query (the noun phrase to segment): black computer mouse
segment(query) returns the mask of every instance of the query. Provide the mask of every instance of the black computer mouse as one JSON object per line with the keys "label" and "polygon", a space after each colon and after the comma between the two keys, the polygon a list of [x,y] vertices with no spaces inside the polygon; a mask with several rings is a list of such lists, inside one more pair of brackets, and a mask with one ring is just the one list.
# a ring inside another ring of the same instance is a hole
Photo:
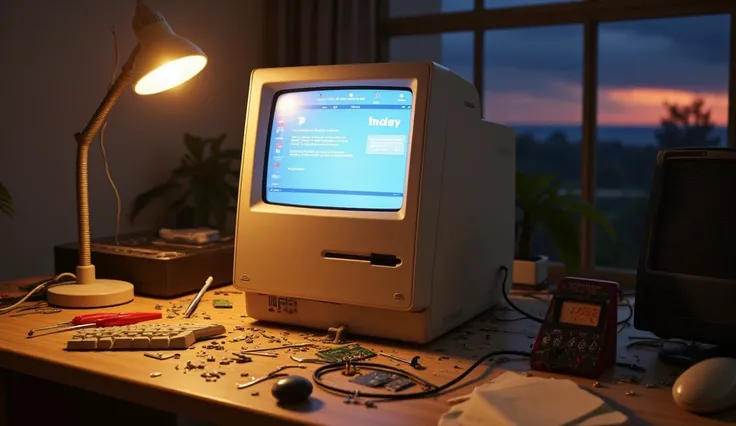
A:
{"label": "black computer mouse", "polygon": [[271,391],[273,396],[281,403],[288,404],[301,402],[307,400],[313,390],[313,385],[309,380],[301,376],[295,375],[291,375],[279,379],[273,386]]}

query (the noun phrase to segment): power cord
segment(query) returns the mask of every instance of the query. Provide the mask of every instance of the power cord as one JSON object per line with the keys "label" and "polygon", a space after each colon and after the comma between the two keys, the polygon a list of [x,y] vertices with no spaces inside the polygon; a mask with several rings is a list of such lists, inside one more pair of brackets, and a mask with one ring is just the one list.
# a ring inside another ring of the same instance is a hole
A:
{"label": "power cord", "polygon": [[[107,178],[112,188],[116,198],[116,218],[114,236],[115,243],[119,246],[119,234],[121,214],[121,200],[118,189],[114,181],[110,171],[104,141],[104,134],[108,122],[107,118],[102,125],[99,134],[100,146]],[[108,87],[108,91],[114,83],[119,62],[119,52],[117,38],[114,26],[110,29],[113,36],[115,59],[112,76]]]}
{"label": "power cord", "polygon": [[[50,286],[71,280],[75,280],[76,276],[71,273],[62,273],[57,275],[50,279],[44,281],[39,284],[27,293],[18,301],[6,307],[0,308],[0,315],[6,314],[11,312],[19,307],[31,297],[35,294]],[[64,278],[68,278],[68,280],[63,280]]]}
{"label": "power cord", "polygon": [[[502,293],[505,300],[510,307],[515,310],[519,313],[525,318],[534,321],[538,323],[542,323],[545,321],[541,318],[539,318],[525,311],[512,302],[508,296],[506,287],[508,274],[508,268],[505,266],[501,266],[500,268],[504,273],[504,278],[502,286]],[[632,305],[628,301],[625,303],[617,305],[620,306],[626,306],[629,312],[626,318],[617,322],[617,325],[624,325],[628,323],[633,316],[634,311]],[[519,320],[522,318],[512,319],[515,320]]]}
{"label": "power cord", "polygon": [[[434,386],[414,375],[399,368],[387,365],[363,362],[350,362],[351,366],[359,367],[377,371],[388,372],[424,385],[430,389],[419,392],[405,394],[359,393],[359,396],[370,398],[379,398],[369,402],[373,404],[381,402],[416,399],[428,397],[436,395],[450,388],[456,384],[477,368],[481,363],[495,356],[507,356],[512,355],[526,357],[531,357],[529,352],[509,350],[504,351],[494,351],[484,355],[457,377],[440,386]],[[312,379],[316,385],[332,393],[348,396],[353,396],[355,392],[327,384],[321,379],[325,374],[337,371],[341,371],[345,369],[345,365],[337,363],[325,365],[318,368],[314,371]]]}
{"label": "power cord", "polygon": [[504,273],[504,277],[502,283],[502,294],[506,302],[511,308],[515,310],[519,313],[524,317],[538,323],[544,323],[543,319],[537,317],[525,311],[512,302],[507,293],[508,271],[508,267],[504,266],[501,266],[500,269]]}

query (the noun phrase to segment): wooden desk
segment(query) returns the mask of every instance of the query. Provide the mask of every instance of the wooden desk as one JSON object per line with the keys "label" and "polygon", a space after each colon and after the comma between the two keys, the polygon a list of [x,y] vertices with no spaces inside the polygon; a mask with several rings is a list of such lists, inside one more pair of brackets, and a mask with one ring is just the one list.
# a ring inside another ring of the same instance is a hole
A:
{"label": "wooden desk", "polygon": [[[156,360],[145,356],[140,352],[67,352],[63,350],[69,332],[28,339],[26,335],[29,329],[68,320],[82,311],[65,310],[60,313],[48,315],[0,316],[0,365],[5,371],[5,397],[16,396],[21,385],[35,382],[28,376],[71,387],[59,389],[53,399],[45,400],[37,397],[44,386],[35,383],[30,390],[34,398],[30,415],[48,414],[50,403],[62,399],[74,417],[103,403],[98,401],[75,408],[73,399],[63,397],[74,388],[154,409],[135,414],[144,424],[166,424],[162,411],[217,424],[272,424],[303,423],[333,425],[436,425],[441,414],[448,410],[447,399],[471,392],[474,385],[488,380],[505,369],[527,370],[527,360],[511,360],[500,365],[485,364],[471,374],[463,387],[432,399],[384,403],[375,408],[344,403],[344,397],[329,394],[316,387],[308,404],[294,409],[280,408],[269,392],[273,382],[266,382],[245,390],[236,390],[236,384],[249,380],[240,373],[260,376],[280,365],[293,362],[283,350],[277,359],[254,356],[252,363],[221,365],[196,356],[207,343],[197,343],[193,349],[180,351],[181,359]],[[434,384],[441,384],[456,376],[482,354],[499,349],[528,350],[538,327],[530,321],[496,322],[489,313],[480,317],[458,330],[423,348],[373,340],[359,340],[362,345],[376,351],[384,350],[408,357],[419,354],[427,369],[418,373]],[[600,379],[607,387],[594,389],[592,380],[572,378],[577,383],[602,397],[629,416],[632,424],[715,425],[736,417],[731,413],[715,418],[700,417],[681,410],[672,400],[670,387],[645,388],[646,383],[673,382],[672,369],[656,362],[656,348],[640,348],[626,350],[629,335],[644,335],[630,327],[620,334],[619,360],[639,361],[648,371],[641,376],[641,384],[616,384],[614,378],[635,373],[620,368]],[[234,291],[228,288],[209,291],[200,304],[195,321],[220,322],[229,329],[225,351],[204,350],[219,359],[244,346],[269,345],[269,337],[258,337],[250,344],[231,340],[245,334],[264,334],[294,342],[304,341],[304,330],[289,329],[287,336],[280,327],[257,324],[245,316],[243,294],[213,295],[215,291]],[[163,301],[138,296],[135,301],[113,311],[153,311],[158,304],[164,315],[163,322],[178,322],[181,318],[167,319],[166,309],[174,304],[186,306],[186,300]],[[202,370],[185,371],[186,360],[206,362],[206,371],[218,370],[227,374],[216,381],[207,381],[201,376]],[[212,309],[211,300],[216,297],[231,299],[234,309]],[[534,312],[543,313],[544,307],[540,302],[524,299],[520,304]],[[118,415],[106,416],[109,420],[95,421],[106,426],[133,408],[118,409]],[[307,369],[290,371],[310,378],[317,365],[306,363]],[[517,313],[503,312],[498,314],[516,318]],[[161,372],[162,376],[151,378],[151,372]],[[384,363],[388,358],[378,357],[374,361]],[[202,319],[203,313],[209,313],[211,320]],[[247,330],[254,326],[266,333]],[[346,381],[338,373],[333,380]],[[629,390],[634,390],[637,396],[626,396]],[[313,331],[317,337],[327,332]],[[313,355],[311,350],[298,355]],[[535,376],[553,376],[534,372]],[[438,359],[443,354],[450,359]]]}

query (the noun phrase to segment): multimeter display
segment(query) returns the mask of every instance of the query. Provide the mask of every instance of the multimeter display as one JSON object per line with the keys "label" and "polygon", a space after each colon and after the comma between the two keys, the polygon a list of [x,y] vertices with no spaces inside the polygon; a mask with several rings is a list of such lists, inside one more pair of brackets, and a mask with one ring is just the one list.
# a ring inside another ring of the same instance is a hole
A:
{"label": "multimeter display", "polygon": [[573,301],[564,301],[561,306],[559,318],[560,323],[594,327],[598,326],[601,310],[601,305],[595,304],[584,303]]}

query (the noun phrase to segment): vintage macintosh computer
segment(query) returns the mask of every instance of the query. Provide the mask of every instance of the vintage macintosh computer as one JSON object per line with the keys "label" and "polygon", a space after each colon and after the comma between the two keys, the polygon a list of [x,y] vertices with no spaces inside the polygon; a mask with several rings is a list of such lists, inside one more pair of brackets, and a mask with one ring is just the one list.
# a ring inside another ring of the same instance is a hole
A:
{"label": "vintage macintosh computer", "polygon": [[352,333],[419,343],[427,342],[456,327],[495,304],[502,296],[502,283],[512,277],[515,213],[515,137],[512,129],[482,119],[480,97],[472,84],[439,64],[428,62],[413,62],[295,67],[254,70],[251,77],[246,119],[235,238],[234,283],[245,295],[248,316],[254,319],[320,329],[343,325]]}

